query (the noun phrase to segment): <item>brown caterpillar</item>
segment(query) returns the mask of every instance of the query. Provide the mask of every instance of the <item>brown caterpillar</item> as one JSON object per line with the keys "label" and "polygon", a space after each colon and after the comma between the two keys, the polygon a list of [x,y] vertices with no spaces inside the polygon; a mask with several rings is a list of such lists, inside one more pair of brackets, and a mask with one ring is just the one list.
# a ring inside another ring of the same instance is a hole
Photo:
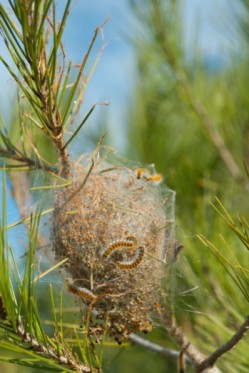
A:
{"label": "brown caterpillar", "polygon": [[163,181],[163,176],[160,174],[157,174],[153,175],[145,176],[145,180],[150,182],[157,183],[157,184]]}
{"label": "brown caterpillar", "polygon": [[104,259],[108,259],[108,257],[110,257],[114,251],[121,249],[119,248],[135,249],[136,247],[136,241],[134,238],[130,237],[124,240],[120,240],[114,241],[110,244],[105,247],[104,250],[102,250],[100,254]]}
{"label": "brown caterpillar", "polygon": [[138,267],[141,262],[142,262],[144,255],[144,249],[143,247],[139,247],[136,253],[132,259],[128,261],[120,261],[114,262],[119,268],[127,270],[132,269]]}
{"label": "brown caterpillar", "polygon": [[148,170],[145,168],[140,168],[136,169],[136,176],[138,180],[143,179],[150,182],[157,184],[159,184],[162,180],[163,182],[163,177],[162,175],[157,173],[155,174],[150,174],[149,170]]}
{"label": "brown caterpillar", "polygon": [[97,294],[96,296],[93,292],[86,288],[82,287],[80,287],[74,284],[72,279],[68,278],[66,279],[68,290],[72,293],[83,298],[84,298],[89,301],[94,302],[98,299]]}
{"label": "brown caterpillar", "polygon": [[136,170],[136,176],[138,180],[139,178],[139,180],[143,177],[145,177],[149,175],[149,171],[145,168],[139,168],[137,169]]}

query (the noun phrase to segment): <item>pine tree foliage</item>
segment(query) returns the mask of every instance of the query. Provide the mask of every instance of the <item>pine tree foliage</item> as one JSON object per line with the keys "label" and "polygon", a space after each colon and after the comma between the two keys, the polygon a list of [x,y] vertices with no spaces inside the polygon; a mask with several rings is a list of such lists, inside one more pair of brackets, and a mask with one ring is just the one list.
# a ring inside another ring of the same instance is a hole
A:
{"label": "pine tree foliage", "polygon": [[[169,372],[177,371],[176,359],[185,355],[189,372],[248,372],[248,330],[249,274],[248,270],[249,240],[249,220],[246,196],[248,191],[248,109],[249,97],[247,85],[248,75],[248,4],[244,0],[233,6],[235,21],[227,26],[225,18],[222,26],[237,43],[240,56],[228,52],[226,67],[213,70],[203,62],[196,43],[189,52],[184,49],[182,2],[175,0],[131,0],[131,8],[139,24],[137,32],[133,35],[138,68],[138,78],[134,85],[134,96],[131,103],[128,135],[129,141],[129,156],[148,164],[155,163],[159,172],[165,175],[166,183],[177,192],[177,234],[184,247],[169,268],[163,301],[165,308],[160,309],[159,326],[147,340],[131,333],[130,340],[142,346],[118,347],[104,336],[97,348],[88,332],[89,318],[81,325],[64,311],[69,300],[64,291],[60,292],[59,299],[52,285],[40,296],[38,282],[64,265],[67,259],[63,259],[45,271],[40,271],[36,249],[44,243],[39,229],[42,219],[54,213],[54,206],[46,210],[41,204],[30,212],[26,206],[30,204],[30,187],[36,180],[32,202],[37,201],[45,191],[69,185],[72,166],[69,149],[98,104],[85,109],[85,115],[79,119],[86,89],[99,59],[99,54],[86,74],[89,56],[93,53],[95,42],[104,24],[96,28],[80,65],[67,60],[63,44],[63,35],[72,2],[64,0],[60,20],[57,14],[56,1],[8,0],[8,8],[0,3],[0,30],[9,58],[0,53],[1,68],[6,68],[18,89],[17,107],[6,124],[0,117],[0,150],[2,179],[0,246],[0,361],[40,370],[58,372],[101,372],[103,367],[110,372],[136,372],[141,369],[141,360],[144,372],[164,372],[166,363]],[[28,248],[24,267],[20,267],[10,240],[11,228],[25,225],[28,233]],[[7,223],[6,180],[11,182],[13,194],[20,212],[20,220],[12,224]],[[40,308],[46,298],[45,322]],[[88,180],[92,167],[82,183]]]}
{"label": "pine tree foliage", "polygon": [[[0,282],[1,308],[0,345],[3,351],[0,360],[32,368],[36,371],[40,370],[69,372],[77,370],[82,372],[101,371],[101,358],[92,350],[90,341],[77,324],[69,327],[72,339],[68,341],[68,329],[64,320],[64,301],[61,293],[59,306],[56,302],[52,285],[46,291],[47,308],[51,310],[49,317],[54,330],[48,329],[42,320],[39,308],[39,293],[38,280],[62,265],[65,259],[43,272],[40,269],[36,253],[37,247],[44,244],[39,228],[40,218],[52,212],[53,208],[45,210],[41,203],[35,211],[26,207],[39,200],[39,191],[59,187],[68,184],[68,176],[70,172],[70,159],[68,153],[68,148],[97,105],[93,105],[74,130],[68,132],[75,121],[81,105],[87,85],[92,75],[99,57],[98,56],[86,75],[85,69],[91,51],[102,26],[97,27],[88,48],[80,65],[75,65],[67,60],[62,41],[63,33],[71,4],[71,0],[64,2],[62,9],[61,19],[58,19],[56,3],[52,0],[41,1],[25,0],[9,0],[8,6],[0,5],[0,26],[2,39],[9,54],[8,59],[0,52],[0,61],[17,85],[18,93],[17,108],[11,112],[9,123],[5,123],[3,118],[9,116],[3,115],[1,119],[0,136],[0,145],[1,167],[3,172],[2,183],[2,202],[1,239]],[[19,268],[23,262],[19,263],[9,241],[10,229],[23,224],[29,232],[27,252],[24,269]],[[20,212],[20,220],[12,224],[7,224],[6,185],[6,174],[13,187],[12,191]],[[30,190],[31,185],[35,179],[40,182],[33,196]]]}
{"label": "pine tree foliage", "polygon": [[[135,88],[129,126],[130,152],[134,157],[147,163],[155,163],[166,178],[166,182],[176,191],[176,210],[178,238],[183,242],[184,249],[179,257],[175,288],[175,315],[201,350],[210,353],[216,345],[227,339],[238,328],[248,314],[248,207],[246,198],[248,191],[248,175],[246,171],[248,163],[248,102],[249,96],[247,84],[248,78],[248,48],[247,44],[248,26],[246,19],[249,9],[247,3],[233,4],[233,23],[228,25],[225,19],[220,20],[225,37],[239,45],[239,57],[237,51],[226,53],[226,65],[222,68],[209,66],[204,60],[197,42],[187,51],[184,44],[184,17],[182,3],[178,1],[162,1],[158,0],[136,1],[131,2],[139,24],[137,31],[133,39],[136,52],[138,77]],[[226,354],[218,364],[222,371],[237,372],[245,372],[249,369],[247,356],[248,336],[232,351]],[[200,34],[196,25],[196,35]]]}

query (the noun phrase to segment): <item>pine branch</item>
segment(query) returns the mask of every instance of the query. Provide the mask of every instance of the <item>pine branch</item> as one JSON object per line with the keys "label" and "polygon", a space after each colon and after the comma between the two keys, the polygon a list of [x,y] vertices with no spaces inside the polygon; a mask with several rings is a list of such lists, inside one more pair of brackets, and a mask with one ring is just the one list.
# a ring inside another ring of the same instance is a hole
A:
{"label": "pine branch", "polygon": [[[47,0],[43,2],[18,0],[13,3],[9,0],[12,11],[10,16],[4,6],[0,4],[0,32],[8,52],[14,63],[16,69],[13,69],[0,52],[0,60],[18,85],[32,110],[31,114],[26,115],[33,127],[45,134],[58,154],[61,166],[60,175],[68,179],[70,173],[71,163],[68,153],[68,145],[82,127],[91,114],[96,105],[90,111],[82,121],[77,130],[73,133],[67,142],[64,138],[69,126],[73,124],[81,106],[86,88],[93,74],[100,56],[99,53],[88,74],[85,76],[85,69],[97,38],[102,29],[108,20],[102,25],[97,27],[87,50],[80,65],[74,65],[70,62],[66,65],[66,58],[62,38],[69,12],[71,0],[65,2],[61,21],[57,22],[55,0]],[[2,156],[16,160],[33,169],[43,169],[51,171],[49,167],[39,162],[7,152],[1,149]],[[78,70],[75,78],[73,78],[72,67]]]}
{"label": "pine branch", "polygon": [[[161,310],[160,313],[166,329],[174,341],[180,348],[184,353],[190,360],[191,364],[195,369],[203,362],[205,358],[188,339],[183,332],[179,326],[177,325],[175,320],[171,313],[167,310]],[[212,373],[218,373],[222,372],[215,366],[205,372]],[[200,373],[201,371],[197,372]]]}
{"label": "pine branch", "polygon": [[[0,356],[0,361],[5,360],[12,363],[32,367],[36,369],[45,369],[56,372],[61,371],[70,372],[74,371],[83,372],[101,372],[100,368],[94,368],[91,362],[89,363],[84,349],[88,348],[86,340],[82,342],[75,331],[77,338],[77,344],[83,355],[81,361],[72,349],[72,345],[68,343],[64,335],[62,312],[63,303],[61,294],[59,320],[57,320],[53,295],[52,287],[50,293],[52,306],[54,331],[54,337],[50,338],[45,331],[38,309],[36,296],[37,272],[36,254],[40,219],[42,212],[37,211],[37,214],[31,214],[29,224],[29,231],[28,250],[25,259],[25,266],[22,277],[20,275],[14,255],[8,241],[8,232],[6,218],[7,207],[6,200],[5,172],[3,172],[2,205],[2,217],[0,229],[0,271],[1,275],[0,288],[0,347],[9,352],[4,357]],[[10,357],[13,351],[21,356],[14,359]],[[50,272],[54,269],[51,267]]]}
{"label": "pine branch", "polygon": [[[27,157],[23,154],[19,154],[11,149],[5,149],[1,147],[0,148],[0,157],[10,159],[15,161],[20,162],[21,166],[23,167],[27,167],[31,170],[43,170],[49,172],[49,173],[58,174],[58,169],[55,167],[53,167],[44,162],[40,161],[38,158],[34,160],[34,159]],[[1,169],[4,165],[7,168],[14,168],[12,169],[18,168],[18,165],[11,165],[13,166],[6,164],[7,165],[0,164]]]}
{"label": "pine branch", "polygon": [[129,339],[134,343],[143,347],[151,351],[159,354],[166,357],[171,358],[177,359],[179,357],[179,353],[178,351],[166,348],[147,340],[133,333],[129,335]]}
{"label": "pine branch", "polygon": [[239,329],[233,336],[233,337],[221,346],[216,350],[207,358],[198,365],[196,367],[196,373],[200,373],[213,366],[220,357],[236,346],[249,330],[249,317],[248,315],[244,322]]}

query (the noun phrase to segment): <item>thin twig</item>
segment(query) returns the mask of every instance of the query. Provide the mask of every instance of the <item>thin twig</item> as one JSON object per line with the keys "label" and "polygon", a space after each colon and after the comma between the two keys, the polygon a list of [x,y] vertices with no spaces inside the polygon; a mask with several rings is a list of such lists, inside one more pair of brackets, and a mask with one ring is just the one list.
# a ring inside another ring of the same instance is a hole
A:
{"label": "thin twig", "polygon": [[196,367],[196,373],[200,373],[204,371],[206,369],[213,366],[218,359],[224,354],[230,350],[239,343],[240,340],[242,339],[249,329],[249,314],[246,319],[239,329],[233,336],[233,337],[215,351],[212,354]]}
{"label": "thin twig", "polygon": [[[171,313],[167,310],[161,310],[160,313],[164,323],[166,329],[172,338],[177,344],[184,353],[190,360],[193,367],[196,369],[196,367],[200,366],[205,359],[204,355],[200,353],[188,339],[180,328],[177,324]],[[216,366],[208,368],[205,372],[212,373],[222,373]],[[199,373],[202,371],[198,371]]]}
{"label": "thin twig", "polygon": [[132,332],[129,336],[129,339],[136,344],[141,346],[149,350],[160,354],[161,355],[166,356],[164,357],[174,358],[174,359],[179,357],[179,353],[178,351],[166,348],[154,343],[147,340],[133,333]]}
{"label": "thin twig", "polygon": [[[65,348],[60,350],[55,348],[50,345],[46,345],[41,343],[33,336],[26,332],[24,325],[21,318],[18,319],[17,334],[22,338],[23,342],[30,343],[30,349],[41,355],[48,357],[61,364],[68,366],[70,369],[82,372],[88,373],[92,371],[88,366],[81,362],[77,360],[68,348],[65,346]],[[59,346],[63,348],[64,346]]]}
{"label": "thin twig", "polygon": [[4,148],[0,147],[0,157],[11,159],[19,162],[26,166],[30,167],[30,169],[42,170],[56,174],[58,173],[58,169],[47,164],[42,162],[38,159],[33,160],[33,159],[17,154],[17,153],[7,149],[2,149]]}

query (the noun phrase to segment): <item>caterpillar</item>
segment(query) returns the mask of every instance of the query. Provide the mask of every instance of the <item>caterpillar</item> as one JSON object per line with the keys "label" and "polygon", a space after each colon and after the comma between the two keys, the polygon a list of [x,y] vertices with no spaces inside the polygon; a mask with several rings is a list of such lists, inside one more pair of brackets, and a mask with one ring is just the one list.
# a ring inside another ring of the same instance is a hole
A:
{"label": "caterpillar", "polygon": [[114,252],[117,250],[120,250],[121,248],[128,249],[135,249],[136,247],[136,242],[135,238],[131,237],[128,237],[128,238],[124,240],[120,240],[114,241],[105,247],[100,253],[100,254],[104,259],[108,259],[112,254]]}
{"label": "caterpillar", "polygon": [[138,180],[139,178],[139,180],[143,177],[145,177],[149,175],[149,171],[145,168],[139,168],[137,169],[136,170],[136,176]]}
{"label": "caterpillar", "polygon": [[149,170],[148,170],[145,168],[139,168],[137,169],[136,170],[136,176],[138,180],[142,179],[146,179],[144,180],[158,184],[162,181],[163,181],[163,177],[162,175],[157,173],[155,174],[150,174]]}
{"label": "caterpillar", "polygon": [[178,359],[178,372],[180,373],[184,373],[185,371],[184,355],[184,353],[182,350],[179,354]]}
{"label": "caterpillar", "polygon": [[84,298],[89,301],[94,302],[98,299],[97,295],[96,295],[91,291],[88,289],[84,287],[80,287],[74,284],[73,280],[69,278],[66,279],[68,289],[70,292],[80,297]]}
{"label": "caterpillar", "polygon": [[118,266],[120,268],[126,270],[132,269],[138,267],[142,261],[144,256],[144,249],[143,247],[139,247],[136,253],[133,258],[127,261],[117,261],[113,263]]}
{"label": "caterpillar", "polygon": [[155,175],[151,175],[145,176],[145,180],[150,182],[157,183],[157,184],[163,181],[163,176],[160,174],[153,174]]}

